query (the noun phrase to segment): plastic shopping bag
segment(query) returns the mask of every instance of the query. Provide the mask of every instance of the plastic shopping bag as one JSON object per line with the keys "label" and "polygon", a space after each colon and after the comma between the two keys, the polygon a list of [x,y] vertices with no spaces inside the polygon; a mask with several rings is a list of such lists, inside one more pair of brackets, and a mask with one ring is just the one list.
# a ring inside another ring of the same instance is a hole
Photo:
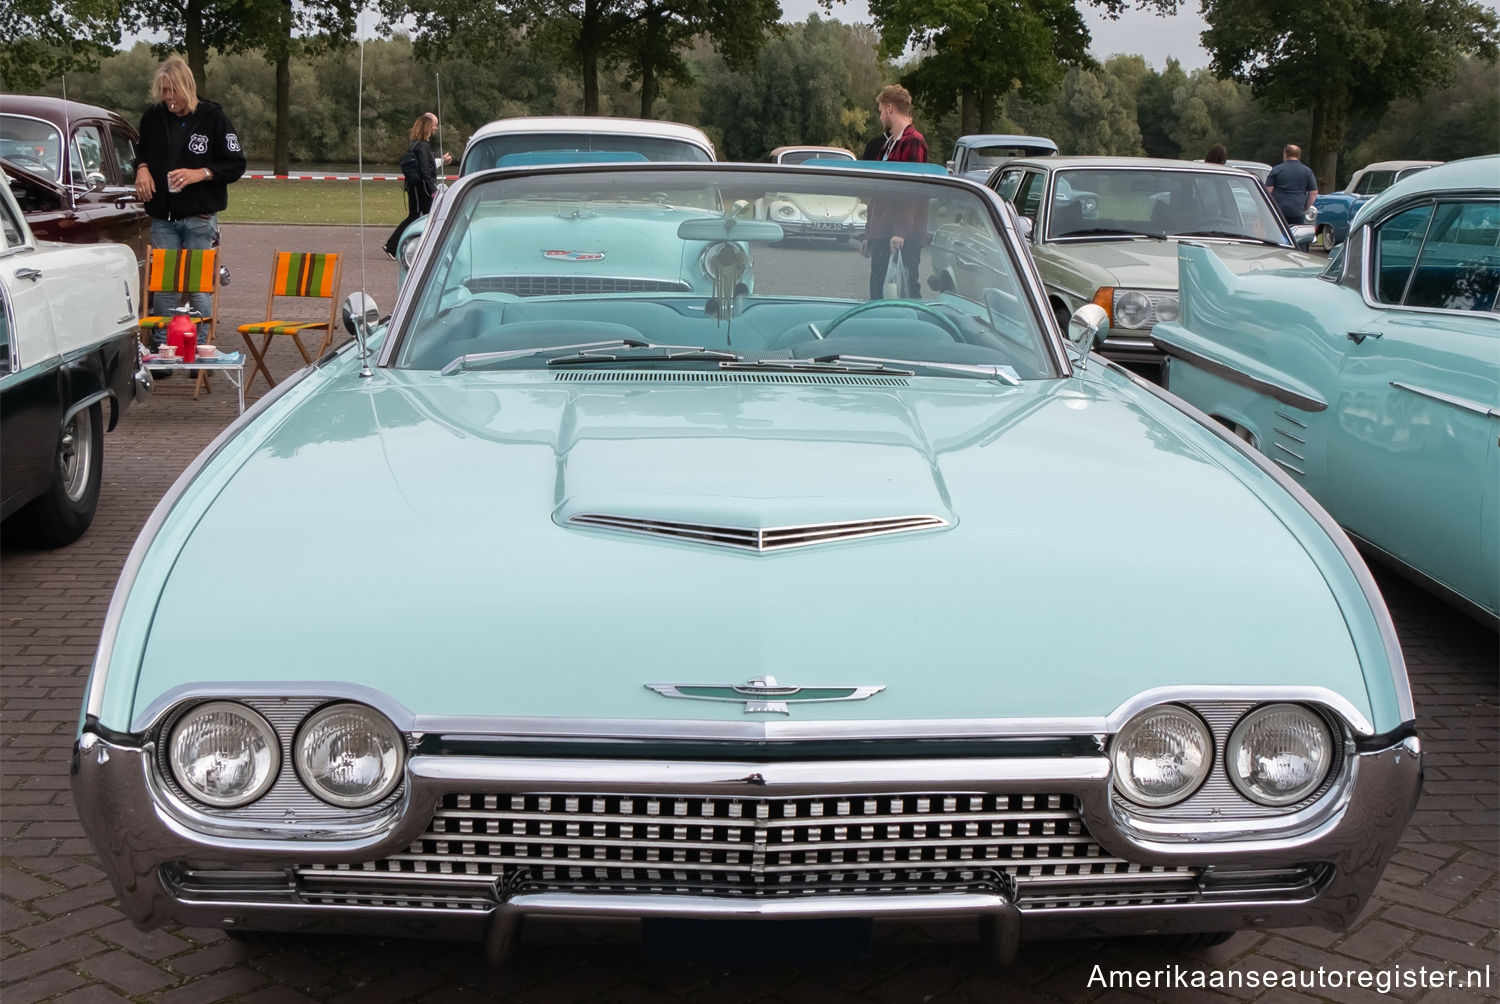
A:
{"label": "plastic shopping bag", "polygon": [[904,266],[901,249],[892,250],[884,281],[883,296],[887,299],[909,299],[908,280],[908,274]]}

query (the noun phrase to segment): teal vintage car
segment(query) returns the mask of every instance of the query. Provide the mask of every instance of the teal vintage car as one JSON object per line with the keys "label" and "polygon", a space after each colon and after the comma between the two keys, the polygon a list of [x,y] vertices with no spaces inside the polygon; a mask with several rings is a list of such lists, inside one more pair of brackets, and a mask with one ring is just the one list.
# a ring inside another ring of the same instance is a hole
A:
{"label": "teal vintage car", "polygon": [[[460,179],[442,201],[389,319],[356,293],[345,315],[356,338],[269,393],[191,466],[153,513],[123,568],[89,681],[72,768],[76,806],[126,914],[143,927],[171,923],[242,930],[356,930],[481,940],[501,959],[538,917],[641,919],[647,940],[685,919],[710,936],[722,921],[867,923],[879,917],[973,917],[992,956],[1009,960],[1023,938],[1159,933],[1202,945],[1243,927],[1348,926],[1372,892],[1414,808],[1423,763],[1403,657],[1380,594],[1350,541],[1290,477],[1213,421],[1089,350],[1103,327],[1098,307],[1083,306],[1063,337],[1009,211],[985,188],[941,175],[817,166],[606,164],[487,170]],[[870,301],[868,260],[784,243],[779,226],[745,212],[768,194],[867,199],[883,220],[903,220],[926,274],[925,227],[993,249],[981,294]],[[620,237],[660,192],[723,209],[681,215],[675,239],[721,271],[715,292],[594,285],[527,295],[513,286],[550,248],[534,240],[535,213],[554,210],[622,272],[651,271],[670,254]],[[204,649],[202,597],[248,626],[231,643]],[[1120,498],[1152,516],[1151,532],[1127,533],[1100,509]],[[740,247],[755,265],[755,290],[735,289]],[[256,556],[225,576],[224,557],[249,542]]]}
{"label": "teal vintage car", "polygon": [[1307,489],[1365,548],[1491,624],[1500,623],[1500,320],[1496,300],[1500,279],[1500,156],[1431,167],[1390,187],[1361,209],[1352,224],[1350,240],[1319,275],[1232,275],[1206,248],[1182,247],[1183,319],[1153,331],[1156,344],[1169,356],[1166,386],[1235,430]]}
{"label": "teal vintage car", "polygon": [[[1083,303],[1096,302],[1110,318],[1102,352],[1110,358],[1133,365],[1157,366],[1162,359],[1149,337],[1154,324],[1176,320],[1178,312],[1177,241],[1188,238],[1207,244],[1235,272],[1320,269],[1326,261],[1297,249],[1314,238],[1311,226],[1295,234],[1287,228],[1257,180],[1244,170],[1226,166],[1132,157],[1053,157],[1008,161],[985,182],[1013,205],[1024,221],[1049,302],[1061,323]],[[967,280],[961,265],[950,270],[946,280],[961,288]]]}

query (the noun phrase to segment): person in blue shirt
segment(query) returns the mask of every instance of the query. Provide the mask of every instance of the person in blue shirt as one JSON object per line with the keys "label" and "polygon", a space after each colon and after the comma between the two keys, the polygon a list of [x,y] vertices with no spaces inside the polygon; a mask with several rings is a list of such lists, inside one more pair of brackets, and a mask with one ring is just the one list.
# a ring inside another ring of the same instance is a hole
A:
{"label": "person in blue shirt", "polygon": [[1303,223],[1308,209],[1312,206],[1317,194],[1317,180],[1313,171],[1300,161],[1300,147],[1294,144],[1288,144],[1283,151],[1284,160],[1272,169],[1266,180],[1266,188],[1286,222],[1290,225]]}

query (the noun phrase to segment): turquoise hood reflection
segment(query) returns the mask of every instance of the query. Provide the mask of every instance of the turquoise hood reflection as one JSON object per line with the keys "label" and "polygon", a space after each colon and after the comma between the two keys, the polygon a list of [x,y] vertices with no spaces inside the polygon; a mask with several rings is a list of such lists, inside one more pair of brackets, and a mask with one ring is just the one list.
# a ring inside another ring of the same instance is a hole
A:
{"label": "turquoise hood reflection", "polygon": [[[259,624],[204,660],[199,627],[160,616],[153,622],[134,703],[136,715],[191,670],[199,681],[339,680],[376,688],[419,715],[744,720],[739,706],[665,700],[643,683],[740,682],[766,674],[792,684],[883,684],[888,689],[866,702],[798,707],[797,720],[918,719],[1102,715],[1150,686],[1321,683],[1351,697],[1364,694],[1358,662],[1323,574],[1244,479],[1209,459],[1193,429],[1165,406],[1129,399],[1108,379],[1028,382],[1019,388],[952,378],[913,379],[901,387],[556,382],[552,372],[435,374],[386,370],[307,395],[205,506],[167,579],[157,610],[213,609]],[[944,518],[947,528],[759,554],[560,525],[559,517],[581,509],[764,527],[918,513]],[[224,564],[253,541],[255,561]],[[1152,645],[1120,643],[1144,630],[1155,634]],[[1238,613],[1251,606],[1264,614],[1252,624]]]}

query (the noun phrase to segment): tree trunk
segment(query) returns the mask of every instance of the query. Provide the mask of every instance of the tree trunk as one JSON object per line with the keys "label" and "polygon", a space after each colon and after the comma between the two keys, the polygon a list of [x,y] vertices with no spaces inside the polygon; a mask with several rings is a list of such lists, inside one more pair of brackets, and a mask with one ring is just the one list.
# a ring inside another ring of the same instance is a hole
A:
{"label": "tree trunk", "polygon": [[601,23],[599,8],[600,0],[585,0],[579,38],[583,80],[583,115],[597,115],[599,111],[598,72],[598,52],[602,41],[600,37]]}
{"label": "tree trunk", "polygon": [[641,119],[651,119],[653,115],[653,108],[657,93],[658,87],[652,59],[644,54],[641,61],[640,74],[641,100],[640,115]]}
{"label": "tree trunk", "polygon": [[989,133],[993,131],[995,114],[997,102],[993,93],[987,90],[981,89],[978,93],[979,116],[978,125],[978,131],[982,133]]}
{"label": "tree trunk", "polygon": [[1349,102],[1347,88],[1337,87],[1319,94],[1313,109],[1312,132],[1305,161],[1317,177],[1319,191],[1330,192],[1336,190],[1338,159],[1345,141]]}
{"label": "tree trunk", "polygon": [[971,84],[966,83],[961,86],[960,130],[963,135],[972,134],[979,131],[979,119],[978,90]]}
{"label": "tree trunk", "polygon": [[184,12],[184,43],[188,64],[198,86],[203,89],[206,84],[206,53],[203,38],[203,19],[201,0],[188,0]]}
{"label": "tree trunk", "polygon": [[290,84],[289,51],[283,51],[275,66],[275,79],[276,89],[274,169],[275,174],[289,174],[289,96]]}

